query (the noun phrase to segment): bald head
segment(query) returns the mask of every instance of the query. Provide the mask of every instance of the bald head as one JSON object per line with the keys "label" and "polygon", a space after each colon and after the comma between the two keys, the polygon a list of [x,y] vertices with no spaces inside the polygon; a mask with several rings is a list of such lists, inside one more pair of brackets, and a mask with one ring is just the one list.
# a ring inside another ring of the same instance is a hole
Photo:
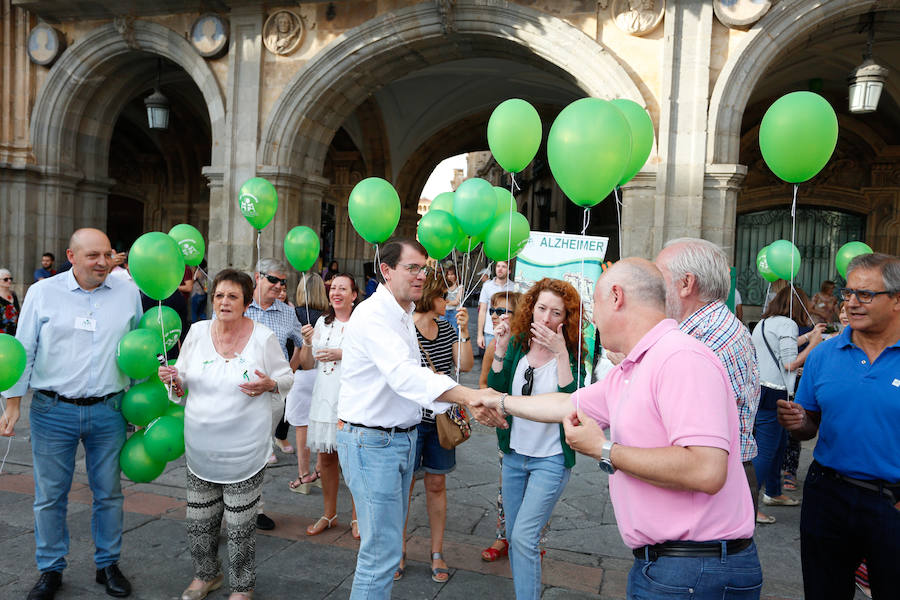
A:
{"label": "bald head", "polygon": [[87,246],[105,242],[108,246],[110,243],[105,233],[95,228],[82,228],[75,231],[69,239],[68,249],[74,252]]}
{"label": "bald head", "polygon": [[621,286],[629,302],[655,309],[664,310],[665,306],[665,285],[662,275],[659,270],[653,263],[641,258],[627,258],[617,262],[608,270],[604,273],[598,281],[598,286],[605,294],[615,285]]}
{"label": "bald head", "polygon": [[92,290],[102,285],[112,266],[112,252],[109,240],[105,233],[97,229],[89,228],[84,228],[75,231],[70,239],[67,257],[72,265],[72,272],[80,286],[87,290]]}

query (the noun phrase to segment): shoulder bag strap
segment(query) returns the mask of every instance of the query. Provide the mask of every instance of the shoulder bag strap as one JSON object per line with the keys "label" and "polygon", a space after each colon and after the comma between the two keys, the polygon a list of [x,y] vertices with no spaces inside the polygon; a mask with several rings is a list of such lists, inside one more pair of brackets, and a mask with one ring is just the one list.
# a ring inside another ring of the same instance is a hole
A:
{"label": "shoulder bag strap", "polygon": [[783,364],[779,361],[771,347],[766,337],[765,332],[765,319],[760,321],[759,325],[761,328],[761,332],[763,340],[773,360],[778,368],[782,371],[787,371]]}
{"label": "shoulder bag strap", "polygon": [[417,334],[417,342],[421,352],[423,353],[430,368],[433,372],[438,373],[430,357],[429,353],[425,349],[421,343]]}

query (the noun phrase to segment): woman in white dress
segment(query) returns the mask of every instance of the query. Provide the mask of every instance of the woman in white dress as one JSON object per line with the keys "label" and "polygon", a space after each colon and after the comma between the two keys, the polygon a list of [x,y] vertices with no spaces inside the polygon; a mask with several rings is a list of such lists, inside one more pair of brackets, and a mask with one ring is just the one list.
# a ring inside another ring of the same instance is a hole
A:
{"label": "woman in white dress", "polygon": [[[324,515],[306,530],[307,535],[316,535],[336,525],[339,478],[339,461],[336,447],[337,407],[340,384],[342,351],[341,346],[345,327],[358,297],[358,288],[352,276],[344,272],[333,276],[329,290],[330,307],[326,313],[316,321],[315,328],[308,325],[303,326],[304,345],[301,351],[301,366],[305,369],[316,367],[317,371],[310,409],[307,442],[310,449],[318,453],[319,476],[322,480]],[[355,510],[350,524],[353,537],[359,539]]]}
{"label": "woman in white dress", "polygon": [[272,400],[287,394],[293,382],[292,371],[275,335],[270,329],[243,316],[252,299],[253,281],[247,274],[227,268],[215,277],[212,288],[215,319],[196,322],[188,333],[175,366],[161,366],[158,372],[161,381],[172,383],[179,396],[189,387],[190,393],[185,405],[184,439],[187,468],[187,503],[186,522],[195,577],[181,596],[182,600],[199,600],[222,585],[223,578],[218,558],[218,539],[223,514],[227,525],[231,600],[250,599],[255,585],[255,545],[256,515],[267,459],[271,451]]}

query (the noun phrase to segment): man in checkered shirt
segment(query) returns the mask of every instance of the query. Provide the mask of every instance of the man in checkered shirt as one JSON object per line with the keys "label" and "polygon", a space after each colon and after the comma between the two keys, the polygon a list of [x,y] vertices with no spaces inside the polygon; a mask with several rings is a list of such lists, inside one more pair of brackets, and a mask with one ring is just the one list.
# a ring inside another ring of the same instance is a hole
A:
{"label": "man in checkered shirt", "polygon": [[730,275],[727,257],[720,247],[708,241],[695,238],[680,238],[668,242],[657,257],[655,263],[662,273],[666,283],[666,315],[679,321],[681,330],[707,345],[719,358],[726,370],[736,399],[740,421],[741,458],[753,500],[754,510],[758,509],[757,498],[757,483],[752,461],[758,451],[752,432],[760,395],[760,381],[756,355],[749,331],[724,304],[730,290]]}

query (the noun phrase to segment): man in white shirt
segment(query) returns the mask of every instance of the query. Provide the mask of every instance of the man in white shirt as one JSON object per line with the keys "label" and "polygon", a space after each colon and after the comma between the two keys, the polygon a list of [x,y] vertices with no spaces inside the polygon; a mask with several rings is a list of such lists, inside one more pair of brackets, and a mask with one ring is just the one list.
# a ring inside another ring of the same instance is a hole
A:
{"label": "man in white shirt", "polygon": [[498,261],[495,265],[496,277],[483,283],[479,298],[478,329],[478,346],[482,349],[486,348],[490,341],[494,336],[492,320],[487,317],[488,309],[493,294],[503,291],[516,292],[516,284],[508,278],[509,270],[509,264],[505,261]]}
{"label": "man in white shirt", "polygon": [[499,395],[490,389],[474,390],[463,387],[446,375],[439,375],[422,366],[412,315],[415,301],[420,298],[428,270],[425,250],[417,241],[401,239],[389,242],[381,248],[378,278],[381,283],[374,294],[353,312],[344,334],[341,383],[338,405],[337,447],[343,473],[356,505],[361,540],[351,599],[377,599],[390,597],[394,573],[401,560],[402,530],[408,508],[408,490],[411,484],[417,425],[424,407],[443,414],[452,403],[469,404],[479,399]]}

